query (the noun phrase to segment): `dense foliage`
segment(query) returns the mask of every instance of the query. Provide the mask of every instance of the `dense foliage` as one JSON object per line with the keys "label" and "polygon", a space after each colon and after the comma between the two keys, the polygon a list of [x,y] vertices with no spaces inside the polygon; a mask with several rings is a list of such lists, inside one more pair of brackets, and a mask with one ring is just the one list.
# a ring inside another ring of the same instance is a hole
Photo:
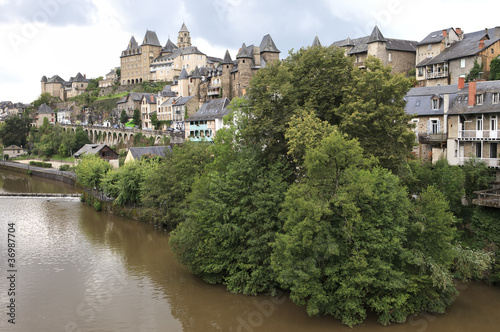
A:
{"label": "dense foliage", "polygon": [[86,144],[91,143],[86,132],[81,127],[77,127],[75,131],[67,130],[65,131],[59,124],[53,125],[49,124],[47,119],[44,119],[44,124],[37,129],[32,128],[29,140],[33,154],[42,156],[51,156],[56,154],[62,157],[67,157],[78,151],[82,147]]}
{"label": "dense foliage", "polygon": [[25,147],[27,146],[27,139],[30,131],[31,123],[31,118],[27,115],[20,117],[10,117],[5,120],[5,124],[0,127],[0,139],[5,147],[7,147],[11,145],[15,145]]}
{"label": "dense foliage", "polygon": [[[403,97],[409,87],[408,80],[401,76],[392,74],[376,60],[367,60],[368,71],[355,70],[338,48],[313,47],[293,53],[284,61],[271,63],[254,76],[246,99],[233,99],[229,127],[218,131],[213,144],[189,142],[177,147],[162,160],[134,162],[112,173],[98,167],[90,173],[100,173],[104,189],[119,204],[141,206],[153,221],[171,230],[171,247],[178,259],[207,282],[225,284],[230,291],[247,294],[275,293],[278,287],[288,292],[295,303],[305,306],[309,315],[333,315],[349,326],[362,323],[370,312],[377,313],[379,323],[404,322],[408,316],[423,311],[443,313],[457,293],[453,279],[483,279],[491,264],[492,254],[484,251],[481,239],[496,231],[495,216],[480,210],[474,213],[472,221],[464,218],[462,197],[486,184],[488,177],[480,164],[458,168],[441,161],[434,165],[408,160],[414,139],[405,114]],[[92,177],[79,175],[87,185],[99,188],[101,184]],[[464,225],[469,225],[472,233],[468,243],[462,243]]]}

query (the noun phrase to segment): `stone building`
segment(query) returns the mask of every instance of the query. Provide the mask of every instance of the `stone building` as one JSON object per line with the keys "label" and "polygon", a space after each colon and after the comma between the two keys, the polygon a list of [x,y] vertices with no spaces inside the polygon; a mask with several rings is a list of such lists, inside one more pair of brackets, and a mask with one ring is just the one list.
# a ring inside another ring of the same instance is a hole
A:
{"label": "stone building", "polygon": [[50,108],[49,106],[44,103],[39,107],[35,113],[35,115],[33,121],[34,126],[38,127],[42,126],[45,118],[47,118],[50,124],[54,124],[56,122],[55,111]]}
{"label": "stone building", "polygon": [[160,55],[162,48],[157,36],[156,32],[147,30],[141,45],[139,46],[133,35],[128,44],[127,49],[123,51],[120,58],[121,62],[121,75],[122,85],[127,85],[148,82],[150,78],[150,65],[152,61]]}
{"label": "stone building", "polygon": [[45,76],[42,77],[41,82],[41,93],[50,93],[54,97],[58,98],[62,101],[66,101],[68,99],[79,95],[85,92],[89,83],[89,81],[84,74],[78,73],[75,77],[71,77],[69,81],[66,81],[59,76],[55,75],[49,79]]}
{"label": "stone building", "polygon": [[482,78],[487,78],[490,70],[490,61],[500,55],[500,27],[465,34],[461,28],[450,28],[437,31],[431,33],[418,43],[416,69],[416,79],[420,86],[457,85],[460,77],[466,77],[474,66],[475,62],[483,66],[482,70],[483,74]]}
{"label": "stone building", "polygon": [[117,111],[118,116],[121,115],[122,110],[126,111],[128,117],[132,117],[135,109],[140,110],[141,110],[141,105],[143,94],[144,93],[140,93],[130,92],[124,97],[119,101],[118,101],[116,105]]}
{"label": "stone building", "polygon": [[370,55],[380,59],[382,64],[392,66],[392,73],[407,73],[415,67],[416,51],[417,42],[415,41],[385,38],[377,26],[375,26],[370,36],[353,39],[349,38],[335,42],[331,45],[344,49],[345,55],[354,58],[354,65],[360,68],[365,68],[364,62]]}
{"label": "stone building", "polygon": [[226,98],[212,100],[202,105],[202,107],[193,115],[186,119],[185,124],[185,138],[194,141],[212,141],[218,130],[224,127],[223,117],[229,114],[228,104],[231,102]]}

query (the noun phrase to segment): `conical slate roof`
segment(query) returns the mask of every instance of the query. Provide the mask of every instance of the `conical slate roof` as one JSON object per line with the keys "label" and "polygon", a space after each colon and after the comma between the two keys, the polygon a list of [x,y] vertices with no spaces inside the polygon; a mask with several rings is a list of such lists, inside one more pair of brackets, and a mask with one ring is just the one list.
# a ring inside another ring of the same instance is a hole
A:
{"label": "conical slate roof", "polygon": [[356,46],[355,45],[353,41],[349,36],[346,41],[341,44],[340,47],[352,46]]}
{"label": "conical slate roof", "polygon": [[367,44],[375,42],[387,42],[387,41],[382,34],[377,26],[375,26],[367,42]]}
{"label": "conical slate roof", "polygon": [[197,65],[192,75],[192,78],[200,78],[202,77],[200,73],[200,71]]}
{"label": "conical slate roof", "polygon": [[252,58],[252,56],[249,52],[247,47],[245,43],[243,43],[241,48],[239,52],[236,57],[237,59],[242,58]]}
{"label": "conical slate roof", "polygon": [[260,52],[262,53],[267,52],[276,53],[280,53],[280,52],[277,48],[273,40],[269,34],[265,35],[267,36],[264,36],[262,41],[260,45]]}
{"label": "conical slate roof", "polygon": [[318,46],[320,47],[322,46],[318,37],[319,36],[315,36],[314,40],[312,44],[312,47]]}
{"label": "conical slate roof", "polygon": [[147,30],[142,45],[149,45],[162,47],[157,36],[157,34],[153,31]]}
{"label": "conical slate roof", "polygon": [[184,22],[183,23],[179,32],[189,32],[189,31],[186,26]]}
{"label": "conical slate roof", "polygon": [[44,75],[41,80],[41,82],[47,82],[47,77]]}
{"label": "conical slate roof", "polygon": [[180,80],[187,79],[188,79],[188,74],[185,68],[183,68],[180,75],[178,79]]}
{"label": "conical slate roof", "polygon": [[233,59],[232,61],[230,54],[228,50],[227,49],[222,63],[223,64],[231,64],[233,63]]}
{"label": "conical slate roof", "polygon": [[169,39],[171,38],[168,38],[168,40],[165,46],[162,50],[163,52],[168,53],[173,53],[174,50],[179,48]]}
{"label": "conical slate roof", "polygon": [[139,47],[137,41],[136,41],[134,36],[132,36],[129,42],[128,46],[126,50],[135,49]]}

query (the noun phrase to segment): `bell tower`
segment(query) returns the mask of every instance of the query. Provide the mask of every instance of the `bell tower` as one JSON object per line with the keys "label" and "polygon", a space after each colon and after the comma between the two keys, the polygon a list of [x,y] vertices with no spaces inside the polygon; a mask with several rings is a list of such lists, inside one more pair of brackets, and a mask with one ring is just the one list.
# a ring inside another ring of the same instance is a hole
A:
{"label": "bell tower", "polygon": [[177,46],[179,48],[189,47],[192,46],[191,41],[190,33],[187,28],[185,24],[186,23],[183,23],[178,35],[178,39]]}

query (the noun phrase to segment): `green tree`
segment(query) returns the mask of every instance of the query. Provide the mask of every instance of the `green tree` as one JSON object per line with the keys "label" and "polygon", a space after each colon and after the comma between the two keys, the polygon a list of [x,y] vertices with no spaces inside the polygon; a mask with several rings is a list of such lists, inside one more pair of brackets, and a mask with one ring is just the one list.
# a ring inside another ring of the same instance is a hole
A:
{"label": "green tree", "polygon": [[54,97],[49,93],[42,93],[39,97],[39,98],[32,102],[33,107],[36,109],[38,109],[42,104],[46,104],[50,107],[52,108],[54,105],[54,103],[59,101],[59,98]]}
{"label": "green tree", "polygon": [[157,114],[156,112],[155,112],[151,114],[151,123],[156,130],[160,128],[159,127],[160,123],[158,119]]}
{"label": "green tree", "polygon": [[488,189],[490,183],[493,179],[491,172],[485,163],[479,159],[475,158],[469,158],[465,163],[463,169],[465,176],[465,195],[469,205],[476,196],[473,192]]}
{"label": "green tree", "polygon": [[126,111],[124,110],[122,110],[120,117],[120,122],[125,125],[129,120],[127,119],[129,119]]}
{"label": "green tree", "polygon": [[497,58],[492,59],[490,65],[490,69],[489,80],[500,80],[500,59],[499,57],[495,57]]}
{"label": "green tree", "polygon": [[85,144],[90,144],[91,142],[89,138],[88,137],[88,133],[83,130],[83,128],[79,127],[78,126],[75,132],[75,143],[73,148],[73,152],[75,152],[82,148]]}
{"label": "green tree", "polygon": [[264,69],[259,71],[252,79],[250,88],[246,96],[248,102],[240,110],[238,119],[243,121],[241,134],[243,139],[250,144],[258,144],[265,147],[266,156],[278,159],[287,154],[287,148],[285,133],[291,118],[299,109],[306,109],[313,112],[320,120],[335,124],[339,123],[339,117],[334,110],[341,104],[343,96],[342,87],[350,82],[352,66],[349,59],[344,56],[344,52],[339,47],[315,47],[306,49],[301,49],[294,53],[290,53],[288,57],[281,62],[273,62]]}
{"label": "green tree", "polygon": [[224,283],[232,293],[255,294],[268,291],[272,292],[277,286],[270,264],[271,244],[281,227],[278,216],[279,208],[288,185],[285,180],[287,175],[282,163],[269,164],[262,156],[262,152],[254,148],[246,148],[242,151],[237,152],[235,158],[227,167],[226,172],[220,173],[216,171],[209,174],[194,183],[193,190],[188,199],[190,207],[186,219],[172,233],[170,242],[172,249],[180,261],[209,283]]}
{"label": "green tree", "polygon": [[450,166],[447,160],[443,158],[436,162],[431,173],[432,182],[438,190],[442,192],[449,203],[450,210],[457,216],[460,216],[462,208],[462,200],[465,195],[465,177],[461,168],[457,166]]}
{"label": "green tree", "polygon": [[10,117],[5,120],[5,124],[0,128],[0,138],[2,142],[5,147],[12,145],[16,145],[26,147],[28,140],[28,136],[30,132],[31,120],[28,116],[24,116],[20,117]]}
{"label": "green tree", "polygon": [[358,138],[361,146],[364,150],[366,156],[372,156],[379,159],[381,166],[389,169],[397,174],[401,172],[400,168],[411,154],[411,150],[415,141],[415,136],[409,124],[412,117],[405,112],[405,102],[404,98],[410,87],[409,80],[401,74],[391,74],[391,68],[383,65],[379,59],[370,56],[365,62],[366,70],[357,69],[353,70],[353,77],[349,84],[345,85],[343,89],[345,95],[343,104],[337,109],[342,118],[340,126],[341,130],[353,138]]}
{"label": "green tree", "polygon": [[469,73],[466,77],[466,82],[474,81],[475,80],[481,78],[481,74],[483,70],[483,64],[479,65],[479,63],[475,59],[473,68],[471,69]]}
{"label": "green tree", "polygon": [[108,171],[110,171],[112,167],[107,161],[100,159],[100,157],[94,154],[85,154],[81,160],[76,167],[75,171],[78,181],[83,187],[100,190],[102,189],[102,184],[104,177]]}
{"label": "green tree", "polygon": [[192,186],[196,178],[203,174],[206,166],[211,163],[212,159],[209,143],[191,142],[187,141],[182,147],[175,146],[172,152],[167,154],[162,162],[156,170],[149,169],[145,174],[144,183],[141,189],[141,200],[143,205],[149,212],[155,223],[161,224],[168,229],[174,229],[184,218],[186,211],[185,199],[192,190]]}
{"label": "green tree", "polygon": [[133,113],[133,124],[136,126],[141,126],[141,114],[139,109],[135,109]]}

